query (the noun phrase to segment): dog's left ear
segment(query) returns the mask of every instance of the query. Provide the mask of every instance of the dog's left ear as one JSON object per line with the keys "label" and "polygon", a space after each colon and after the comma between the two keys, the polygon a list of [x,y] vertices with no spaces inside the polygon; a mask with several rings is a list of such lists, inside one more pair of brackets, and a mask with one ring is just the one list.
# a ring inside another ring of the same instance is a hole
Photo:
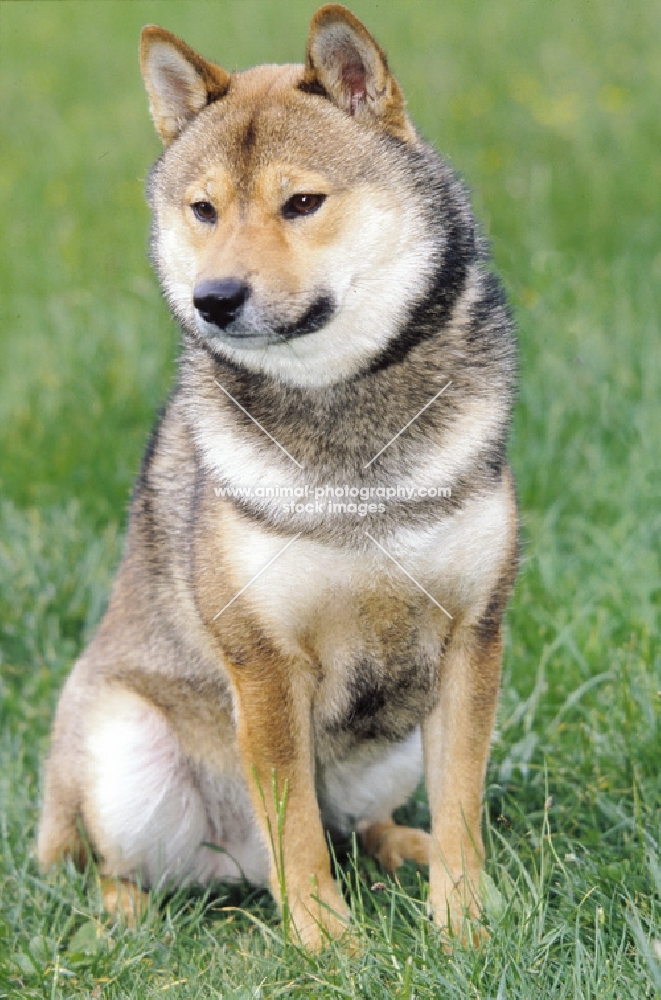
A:
{"label": "dog's left ear", "polygon": [[152,117],[157,131],[166,147],[172,142],[204,107],[224,96],[229,87],[230,77],[225,70],[213,63],[206,61],[180,39],[168,31],[155,25],[148,25],[142,29],[140,44],[140,61],[142,73],[149,99]]}
{"label": "dog's left ear", "polygon": [[344,5],[328,4],[316,11],[311,22],[306,54],[305,74],[300,89],[313,93],[323,93],[342,109],[359,121],[375,125],[406,141],[415,141],[416,133],[406,114],[404,97],[396,80],[389,70],[385,54],[361,22]]}

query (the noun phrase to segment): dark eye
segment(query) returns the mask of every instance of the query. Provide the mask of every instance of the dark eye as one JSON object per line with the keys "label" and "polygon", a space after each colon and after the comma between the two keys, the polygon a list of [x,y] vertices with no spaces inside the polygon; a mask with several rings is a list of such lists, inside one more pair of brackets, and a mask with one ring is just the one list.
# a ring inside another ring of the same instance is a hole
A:
{"label": "dark eye", "polygon": [[192,203],[191,207],[196,218],[201,222],[209,224],[214,224],[217,220],[217,213],[212,203],[205,201],[200,201]]}
{"label": "dark eye", "polygon": [[312,214],[319,208],[326,199],[326,195],[322,194],[311,194],[304,193],[294,195],[287,201],[283,207],[282,212],[283,217],[289,219]]}

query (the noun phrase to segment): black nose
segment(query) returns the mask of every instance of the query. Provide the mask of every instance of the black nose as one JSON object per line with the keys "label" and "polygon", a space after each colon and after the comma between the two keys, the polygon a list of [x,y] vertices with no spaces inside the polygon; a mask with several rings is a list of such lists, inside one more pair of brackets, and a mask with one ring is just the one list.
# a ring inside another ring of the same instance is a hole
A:
{"label": "black nose", "polygon": [[250,287],[247,283],[236,279],[231,278],[220,280],[208,280],[200,282],[195,288],[193,301],[196,308],[204,320],[222,329],[226,328],[239,314],[250,293]]}

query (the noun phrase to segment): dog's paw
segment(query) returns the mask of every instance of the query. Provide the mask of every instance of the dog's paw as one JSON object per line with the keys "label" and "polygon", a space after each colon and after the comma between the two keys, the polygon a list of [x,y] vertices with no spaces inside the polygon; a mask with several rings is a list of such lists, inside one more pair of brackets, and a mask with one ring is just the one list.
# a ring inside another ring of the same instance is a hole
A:
{"label": "dog's paw", "polygon": [[101,889],[104,909],[111,916],[124,920],[129,927],[134,928],[147,910],[149,896],[132,883],[116,878],[107,877],[101,879]]}
{"label": "dog's paw", "polygon": [[431,842],[430,835],[422,830],[398,825],[391,822],[374,824],[363,831],[361,835],[366,851],[371,855],[388,871],[393,873],[407,860],[412,860],[421,865],[428,865],[430,860]]}
{"label": "dog's paw", "polygon": [[346,938],[349,949],[353,951],[349,911],[334,882],[331,878],[326,884],[316,885],[307,895],[299,894],[289,901],[290,926],[293,932],[293,939],[311,952],[319,952],[333,940]]}
{"label": "dog's paw", "polygon": [[459,873],[454,879],[451,872],[443,871],[441,876],[431,880],[430,889],[430,911],[435,923],[444,933],[444,951],[449,954],[452,950],[452,944],[458,942],[462,945],[478,947],[489,939],[489,934],[480,922],[482,910],[480,899],[476,887],[480,876],[476,873],[472,881],[465,873]]}

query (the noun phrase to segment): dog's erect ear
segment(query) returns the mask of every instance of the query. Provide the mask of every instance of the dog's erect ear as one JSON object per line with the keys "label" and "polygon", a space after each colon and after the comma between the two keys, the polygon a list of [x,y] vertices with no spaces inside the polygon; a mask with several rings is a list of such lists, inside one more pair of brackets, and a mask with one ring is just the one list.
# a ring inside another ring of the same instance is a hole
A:
{"label": "dog's erect ear", "polygon": [[375,125],[407,141],[415,141],[416,134],[406,114],[404,98],[397,82],[389,71],[385,54],[360,21],[346,7],[336,4],[327,4],[319,9],[312,18],[307,47],[305,73],[301,88],[312,93],[324,93],[339,107],[358,120]]}
{"label": "dog's erect ear", "polygon": [[166,30],[154,25],[148,25],[142,29],[140,45],[140,59],[141,69],[150,103],[151,114],[157,131],[166,146],[170,144],[206,105],[224,96],[229,86],[230,75],[220,67],[203,59],[181,40]]}

